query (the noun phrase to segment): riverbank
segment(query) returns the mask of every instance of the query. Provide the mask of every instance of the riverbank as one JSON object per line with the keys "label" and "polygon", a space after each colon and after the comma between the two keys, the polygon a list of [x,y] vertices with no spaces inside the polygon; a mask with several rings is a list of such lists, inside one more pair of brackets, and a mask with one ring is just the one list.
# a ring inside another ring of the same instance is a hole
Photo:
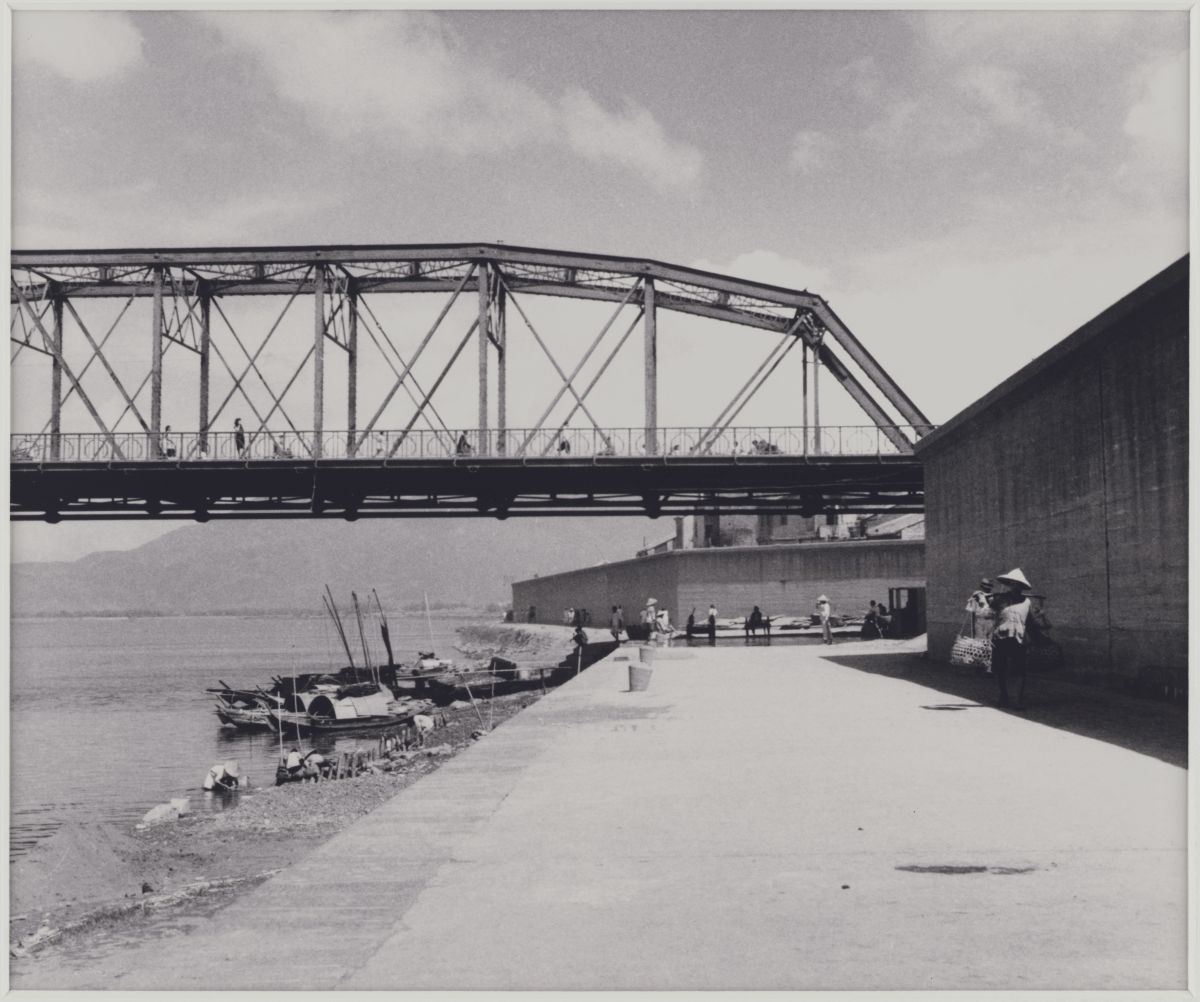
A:
{"label": "riverbank", "polygon": [[[541,697],[536,690],[448,708],[437,715],[446,722],[428,736],[424,748],[392,772],[333,782],[262,786],[240,792],[236,805],[216,813],[197,813],[140,830],[104,823],[66,826],[10,864],[10,954],[36,959],[56,950],[87,950],[103,942],[157,935],[190,918],[209,913],[296,860],[435,769],[440,764]],[[562,628],[497,624],[461,628],[459,649],[471,658],[486,659],[497,653],[518,660],[558,661],[569,648],[570,631]]]}
{"label": "riverbank", "polygon": [[[953,697],[912,670],[921,661],[892,641],[693,647],[654,659],[648,689],[630,692],[626,662],[600,662],[253,890],[180,932],[109,953],[16,962],[12,982],[20,989],[217,990],[750,990],[1178,990],[1187,984],[1187,771],[1113,744],[1086,738],[979,701]],[[731,711],[731,689],[765,695]],[[1040,686],[1027,697],[1039,707],[1052,693]]]}

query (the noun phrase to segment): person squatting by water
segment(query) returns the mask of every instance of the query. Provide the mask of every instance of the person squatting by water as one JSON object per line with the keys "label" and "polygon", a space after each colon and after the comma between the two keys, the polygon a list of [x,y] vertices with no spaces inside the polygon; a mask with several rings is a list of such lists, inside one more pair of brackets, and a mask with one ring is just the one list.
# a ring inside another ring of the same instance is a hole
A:
{"label": "person squatting by water", "polygon": [[821,623],[824,644],[829,645],[833,643],[831,619],[831,606],[827,596],[821,594],[816,603],[817,615]]}
{"label": "person squatting by water", "polygon": [[1008,682],[1010,674],[1019,680],[1016,702],[1016,709],[1023,709],[1027,670],[1026,659],[1027,626],[1032,606],[1030,600],[1024,593],[1033,589],[1019,567],[1006,574],[997,576],[996,583],[1005,589],[992,594],[988,601],[995,614],[995,626],[992,633],[992,667],[997,677],[999,689],[999,706],[1006,707],[1010,705]]}

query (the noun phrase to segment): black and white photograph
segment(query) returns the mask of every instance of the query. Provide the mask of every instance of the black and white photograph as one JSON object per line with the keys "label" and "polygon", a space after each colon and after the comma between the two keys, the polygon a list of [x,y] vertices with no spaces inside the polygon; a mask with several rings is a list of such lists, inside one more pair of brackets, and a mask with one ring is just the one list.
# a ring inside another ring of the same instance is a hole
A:
{"label": "black and white photograph", "polygon": [[1188,755],[1191,6],[970,7],[329,7],[6,2],[9,317],[7,703],[8,991],[433,991],[1146,992],[1195,992]]}

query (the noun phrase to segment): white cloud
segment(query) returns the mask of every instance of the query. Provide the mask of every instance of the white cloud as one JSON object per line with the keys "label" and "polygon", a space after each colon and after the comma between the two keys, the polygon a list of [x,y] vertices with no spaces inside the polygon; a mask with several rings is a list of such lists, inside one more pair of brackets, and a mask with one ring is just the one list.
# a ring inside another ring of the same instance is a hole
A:
{"label": "white cloud", "polygon": [[323,127],[340,135],[392,133],[410,145],[465,154],[536,144],[563,147],[591,161],[621,165],[661,187],[690,187],[699,180],[702,154],[691,146],[671,140],[651,112],[630,102],[613,112],[584,91],[574,90],[558,96],[546,94],[490,67],[463,49],[456,36],[433,14],[408,11],[379,12],[215,12],[204,16],[230,46],[255,56],[281,96],[314,114]]}
{"label": "white cloud", "polygon": [[1168,214],[1130,211],[1120,216],[1099,206],[1091,222],[1064,226],[1059,218],[1029,225],[1019,252],[1005,235],[990,241],[972,229],[941,240],[893,248],[861,258],[846,279],[846,292],[833,306],[883,365],[935,423],[946,420],[1178,258],[1187,250],[1187,219]]}
{"label": "white cloud", "polygon": [[224,200],[205,198],[201,207],[187,208],[178,204],[178,193],[164,192],[151,182],[143,181],[106,189],[94,188],[79,194],[30,190],[13,204],[13,245],[18,248],[49,249],[72,247],[159,246],[232,243],[245,245],[283,243],[293,236],[296,222],[329,210],[329,198],[308,193],[294,198],[271,194],[235,195]]}
{"label": "white cloud", "polygon": [[883,116],[863,129],[863,138],[894,156],[915,157],[952,157],[979,149],[988,140],[990,128],[980,116],[963,112],[961,108],[941,96],[916,98],[899,97],[885,108]]}
{"label": "white cloud", "polygon": [[1186,167],[1188,143],[1188,54],[1185,50],[1141,67],[1134,75],[1134,84],[1139,98],[1131,108],[1124,122],[1124,133],[1133,139],[1145,159],[1182,175]]}
{"label": "white cloud", "polygon": [[811,173],[821,169],[828,163],[837,145],[833,139],[825,133],[817,130],[801,130],[794,136],[790,159],[791,166],[803,173]]}
{"label": "white cloud", "polygon": [[620,163],[636,170],[660,187],[691,187],[699,179],[703,159],[697,150],[685,144],[673,143],[665,134],[661,126],[648,111],[629,101],[620,113],[608,112],[583,90],[572,90],[563,97],[561,105],[567,137],[572,149],[590,159]]}
{"label": "white cloud", "polygon": [[1079,50],[1092,45],[1117,45],[1123,42],[1137,16],[1136,12],[1115,10],[1045,11],[961,11],[939,10],[911,14],[925,43],[928,60],[941,66],[945,61],[973,63],[981,60],[991,64],[1036,66],[1061,60],[1064,50]]}
{"label": "white cloud", "polygon": [[13,16],[13,65],[18,72],[26,62],[39,64],[74,82],[89,83],[119,74],[141,62],[143,37],[128,14],[122,12],[68,11],[14,11]]}
{"label": "white cloud", "polygon": [[1040,130],[1048,126],[1048,119],[1040,97],[1029,88],[1020,75],[1014,69],[988,65],[978,65],[968,69],[961,80],[966,91],[979,101],[995,121],[1006,126],[1014,126]]}

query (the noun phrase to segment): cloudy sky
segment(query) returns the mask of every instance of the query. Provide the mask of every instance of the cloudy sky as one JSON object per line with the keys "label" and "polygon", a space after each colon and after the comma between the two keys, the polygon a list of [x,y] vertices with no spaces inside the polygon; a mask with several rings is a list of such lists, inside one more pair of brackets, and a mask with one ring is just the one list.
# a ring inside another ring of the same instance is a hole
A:
{"label": "cloudy sky", "polygon": [[227,13],[13,12],[13,242],[17,248],[489,241],[654,258],[812,290],[824,296],[933,421],[947,418],[1187,250],[1187,16],[1185,12],[788,11]]}

